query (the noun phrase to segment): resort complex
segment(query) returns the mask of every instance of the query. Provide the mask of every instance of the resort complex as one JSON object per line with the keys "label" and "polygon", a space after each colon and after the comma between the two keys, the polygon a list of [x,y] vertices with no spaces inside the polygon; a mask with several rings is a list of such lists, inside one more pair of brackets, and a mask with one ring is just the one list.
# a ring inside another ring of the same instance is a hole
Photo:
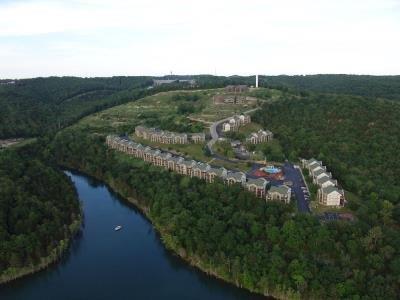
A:
{"label": "resort complex", "polygon": [[155,142],[166,144],[189,144],[190,142],[197,143],[201,143],[205,142],[205,133],[194,133],[190,134],[184,133],[178,133],[160,130],[153,128],[147,128],[143,126],[137,126],[135,129],[135,133],[138,137]]}
{"label": "resort complex", "polygon": [[314,184],[318,186],[317,198],[319,203],[323,205],[329,206],[333,206],[337,207],[344,206],[345,202],[344,191],[337,187],[337,180],[332,179],[332,175],[322,163],[322,161],[318,161],[312,158],[313,159],[307,160],[303,159],[302,162],[303,167],[309,171],[309,174],[312,179]]}
{"label": "resort complex", "polygon": [[196,177],[204,180],[210,183],[218,178],[228,185],[239,184],[258,197],[267,200],[275,200],[282,201],[286,203],[290,203],[290,188],[284,186],[278,192],[280,196],[276,196],[276,190],[272,195],[266,190],[271,186],[270,182],[263,178],[247,178],[246,174],[242,172],[228,170],[222,167],[215,167],[203,162],[199,162],[194,160],[188,160],[180,156],[177,156],[167,152],[137,143],[125,137],[121,137],[113,135],[109,135],[106,139],[106,143],[109,147],[141,159],[152,164],[175,172],[179,174],[191,177]]}

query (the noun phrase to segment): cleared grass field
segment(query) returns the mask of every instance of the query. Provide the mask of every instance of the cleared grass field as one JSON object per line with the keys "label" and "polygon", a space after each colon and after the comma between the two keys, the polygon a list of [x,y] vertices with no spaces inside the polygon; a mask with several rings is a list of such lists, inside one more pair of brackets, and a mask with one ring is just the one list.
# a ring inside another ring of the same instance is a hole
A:
{"label": "cleared grass field", "polygon": [[[256,103],[249,105],[223,104],[215,105],[213,102],[213,96],[218,93],[222,93],[220,89],[215,90],[195,91],[180,91],[164,92],[102,111],[86,117],[79,122],[78,126],[84,127],[94,132],[117,132],[122,133],[133,129],[137,125],[144,122],[148,118],[160,118],[172,116],[179,116],[178,111],[179,105],[183,103],[191,105],[195,108],[195,112],[185,115],[189,118],[198,119],[208,122],[211,122],[225,118],[252,108]],[[174,100],[174,96],[179,94],[182,95],[196,94],[199,99],[193,102]]]}
{"label": "cleared grass field", "polygon": [[[184,115],[189,118],[196,119],[207,122],[211,122],[225,118],[242,112],[248,110],[257,105],[255,101],[247,105],[227,104],[222,104],[214,105],[212,96],[223,91],[222,89],[211,89],[213,90],[189,91],[178,91],[164,92],[150,96],[105,110],[91,115],[84,118],[74,126],[80,127],[83,130],[95,134],[107,135],[110,134],[126,134],[131,136],[135,140],[143,144],[159,148],[166,151],[170,151],[186,157],[205,162],[212,160],[212,164],[216,166],[221,166],[231,169],[246,171],[250,168],[246,162],[232,162],[216,159],[214,160],[210,157],[205,155],[204,144],[189,144],[185,145],[173,144],[164,144],[156,143],[138,138],[133,134],[136,126],[141,124],[145,124],[146,120],[150,118],[154,120],[173,117],[177,119],[182,117],[178,112],[178,108],[182,103],[192,105],[195,109],[194,113]],[[261,127],[256,124],[251,124],[242,128],[243,133],[249,133],[257,130]],[[187,101],[176,96],[195,95],[198,97],[195,101]],[[193,120],[190,122],[197,122]]]}

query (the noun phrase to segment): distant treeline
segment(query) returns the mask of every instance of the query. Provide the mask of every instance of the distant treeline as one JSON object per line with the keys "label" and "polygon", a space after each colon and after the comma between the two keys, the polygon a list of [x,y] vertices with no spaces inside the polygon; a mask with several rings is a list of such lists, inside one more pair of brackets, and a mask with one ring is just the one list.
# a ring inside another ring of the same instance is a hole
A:
{"label": "distant treeline", "polygon": [[[381,76],[359,75],[331,74],[323,74],[319,75],[298,75],[290,76],[286,75],[272,76],[259,75],[259,87],[270,87],[292,92],[301,92],[308,91],[339,94],[357,95],[366,97],[377,98],[385,98],[393,100],[400,100],[400,76]],[[227,85],[245,84],[251,86],[255,86],[255,76],[229,76],[195,75],[190,77],[195,79],[200,87],[216,88],[223,87]]]}
{"label": "distant treeline", "polygon": [[[123,77],[102,78],[54,77],[17,80],[12,84],[0,84],[0,138],[38,136],[70,125],[86,115],[161,91],[186,88],[192,88],[184,84],[173,84],[161,86],[153,89],[148,89],[152,84],[153,77]],[[400,101],[400,76],[363,76],[341,75],[313,75],[311,76],[260,76],[260,86],[272,87],[286,91],[314,91],[332,93],[359,95],[369,97],[381,97]],[[254,85],[256,76],[230,76],[194,75],[192,76],[167,76],[163,78],[191,78],[196,80],[197,84],[196,88],[218,88],[233,84],[241,84]]]}
{"label": "distant treeline", "polygon": [[345,94],[376,98],[385,98],[393,100],[400,100],[400,76],[380,76],[358,75],[328,75],[287,76],[286,75],[276,76],[260,76],[261,85],[268,86],[286,87],[291,89],[303,91],[310,91],[328,93]]}

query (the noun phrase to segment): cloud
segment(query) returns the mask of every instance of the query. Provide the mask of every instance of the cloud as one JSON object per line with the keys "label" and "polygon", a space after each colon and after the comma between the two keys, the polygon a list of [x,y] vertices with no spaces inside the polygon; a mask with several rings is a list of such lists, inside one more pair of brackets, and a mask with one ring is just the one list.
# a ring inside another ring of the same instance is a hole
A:
{"label": "cloud", "polygon": [[400,52],[400,42],[397,38],[400,32],[400,6],[397,0],[355,0],[351,1],[303,0],[299,1],[291,0],[276,1],[268,0],[221,0],[185,1],[181,0],[125,1],[84,0],[66,1],[32,0],[7,2],[0,5],[0,77],[22,77],[42,75],[100,75],[105,76],[121,74],[131,75],[167,73],[171,70],[176,73],[214,73],[215,68],[219,74],[242,74],[263,73],[267,74],[330,73],[400,73],[400,64],[396,54]]}

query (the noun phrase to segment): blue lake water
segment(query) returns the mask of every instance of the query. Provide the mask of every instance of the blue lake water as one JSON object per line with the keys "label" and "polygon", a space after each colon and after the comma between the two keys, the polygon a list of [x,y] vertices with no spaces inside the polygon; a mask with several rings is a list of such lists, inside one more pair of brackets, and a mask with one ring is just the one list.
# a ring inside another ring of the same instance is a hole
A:
{"label": "blue lake water", "polygon": [[[2,286],[0,286],[0,300],[19,299],[27,300],[34,299],[46,300],[51,299],[59,300],[88,299],[211,299],[265,299],[206,275],[188,265],[165,249],[149,221],[131,205],[124,202],[105,185],[82,174],[67,172],[76,186],[84,211],[84,224],[81,234],[73,241],[69,253],[57,264],[43,271]],[[116,225],[122,225],[123,229],[117,232],[113,231]]]}

